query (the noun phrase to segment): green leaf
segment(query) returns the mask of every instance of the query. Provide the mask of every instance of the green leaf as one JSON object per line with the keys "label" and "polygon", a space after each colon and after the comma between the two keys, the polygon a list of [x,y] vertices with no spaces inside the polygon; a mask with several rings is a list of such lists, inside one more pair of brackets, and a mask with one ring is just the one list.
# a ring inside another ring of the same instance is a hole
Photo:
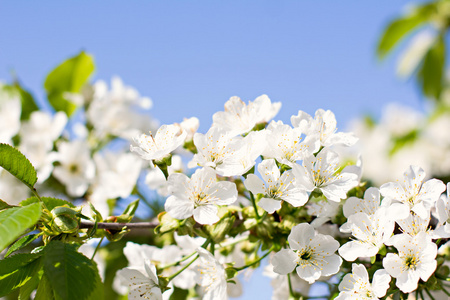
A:
{"label": "green leaf", "polygon": [[37,288],[40,281],[40,277],[41,277],[39,273],[42,273],[42,269],[41,272],[36,272],[38,273],[34,274],[32,278],[23,285],[20,289],[19,297],[18,300],[29,300],[30,298],[31,293]]}
{"label": "green leaf", "polygon": [[15,272],[18,269],[30,263],[38,258],[42,256],[42,253],[37,253],[33,254],[27,253],[21,253],[14,255],[4,259],[0,260],[0,278],[3,278],[10,274]]}
{"label": "green leaf", "polygon": [[44,274],[50,282],[51,287],[57,297],[67,300],[73,299],[78,300],[87,299],[96,289],[98,277],[98,272],[95,263],[82,254],[77,252],[75,245],[65,243],[58,241],[53,241],[45,247],[44,264]]}
{"label": "green leaf", "polygon": [[425,96],[439,100],[443,87],[443,81],[445,69],[445,62],[446,50],[444,38],[443,36],[440,36],[436,43],[431,47],[425,56],[424,60],[418,72],[417,78],[422,87],[423,92]]}
{"label": "green leaf", "polygon": [[11,293],[14,290],[26,284],[39,270],[41,266],[40,254],[18,254],[11,257],[0,260],[0,297],[4,296]]}
{"label": "green leaf", "polygon": [[51,300],[55,299],[54,292],[51,285],[49,280],[45,274],[41,277],[34,300]]}
{"label": "green leaf", "polygon": [[34,185],[37,180],[37,174],[35,169],[28,159],[19,151],[13,147],[7,144],[0,143],[0,166],[9,172],[25,184],[31,189],[34,190]]}
{"label": "green leaf", "polygon": [[54,70],[49,73],[44,83],[44,86],[47,92],[50,103],[57,111],[64,111],[69,116],[77,109],[76,104],[64,98],[64,92],[75,93],[79,93],[81,89],[95,69],[93,57],[83,51],[77,55],[68,59],[54,69]]}
{"label": "green leaf", "polygon": [[403,38],[412,33],[414,29],[426,22],[431,20],[431,18],[436,11],[436,3],[432,3],[422,6],[418,7],[412,11],[409,15],[399,18],[393,21],[388,25],[381,38],[378,44],[377,50],[377,54],[380,59],[386,58],[386,56]]}
{"label": "green leaf", "polygon": [[5,255],[5,257],[9,256],[12,253],[26,246],[39,237],[39,235],[37,234],[30,234],[32,235],[28,235],[24,236],[17,241],[10,247]]}
{"label": "green leaf", "polygon": [[28,229],[36,224],[40,217],[41,213],[41,207],[40,203],[36,203],[23,207],[16,207],[7,209],[0,212],[0,252],[4,249],[12,242],[21,235]]}
{"label": "green leaf", "polygon": [[[51,211],[53,209],[56,207],[66,205],[72,208],[76,208],[75,207],[71,202],[61,199],[48,197],[41,197],[41,199],[45,205],[47,209]],[[20,206],[25,206],[34,203],[38,203],[40,202],[38,198],[36,197],[30,197],[20,203]]]}
{"label": "green leaf", "polygon": [[5,209],[10,208],[15,206],[12,206],[0,199],[0,210],[1,210]]}

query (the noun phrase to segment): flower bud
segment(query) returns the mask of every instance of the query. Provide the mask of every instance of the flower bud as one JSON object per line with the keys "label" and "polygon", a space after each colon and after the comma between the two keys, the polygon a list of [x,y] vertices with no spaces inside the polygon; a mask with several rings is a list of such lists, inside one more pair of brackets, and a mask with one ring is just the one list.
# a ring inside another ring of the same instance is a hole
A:
{"label": "flower bud", "polygon": [[61,206],[54,208],[51,212],[53,219],[53,228],[62,233],[72,233],[77,231],[79,227],[79,213],[76,209],[70,208],[66,206]]}

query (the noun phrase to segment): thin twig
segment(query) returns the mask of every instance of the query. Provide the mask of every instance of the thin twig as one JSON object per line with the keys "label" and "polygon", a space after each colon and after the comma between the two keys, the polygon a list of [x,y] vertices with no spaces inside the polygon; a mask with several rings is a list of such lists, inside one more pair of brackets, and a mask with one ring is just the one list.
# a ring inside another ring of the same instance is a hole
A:
{"label": "thin twig", "polygon": [[[154,228],[158,226],[160,222],[154,221],[156,222],[150,222],[128,223],[107,223],[101,222],[97,223],[97,228],[100,229],[116,230],[120,230],[127,226],[128,229],[147,228]],[[96,225],[95,224],[94,222],[86,221],[82,220],[80,223],[80,227],[81,229],[86,228],[92,228]]]}

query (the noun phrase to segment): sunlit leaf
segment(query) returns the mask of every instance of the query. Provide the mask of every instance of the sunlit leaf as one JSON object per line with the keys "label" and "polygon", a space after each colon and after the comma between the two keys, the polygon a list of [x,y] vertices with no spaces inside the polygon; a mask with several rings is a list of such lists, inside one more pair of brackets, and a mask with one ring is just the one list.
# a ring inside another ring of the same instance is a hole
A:
{"label": "sunlit leaf", "polygon": [[44,83],[50,103],[56,111],[64,111],[69,116],[76,110],[77,106],[76,104],[66,99],[65,93],[79,93],[95,69],[93,57],[83,51],[77,55],[66,60],[49,73]]}
{"label": "sunlit leaf", "polygon": [[377,53],[378,57],[382,59],[396,46],[397,46],[400,41],[408,35],[412,33],[418,26],[422,25],[426,22],[429,21],[436,11],[436,3],[432,3],[422,6],[418,7],[413,10],[407,15],[403,17],[396,19],[389,24],[385,30],[378,44],[377,49]]}
{"label": "sunlit leaf", "polygon": [[10,293],[14,290],[26,284],[39,270],[41,266],[40,254],[19,254],[0,260],[0,297],[4,296]]}
{"label": "sunlit leaf", "polygon": [[4,249],[12,242],[21,235],[28,229],[36,224],[40,217],[41,213],[41,207],[40,203],[35,203],[30,205],[22,207],[16,207],[7,209],[0,211],[0,251]]}
{"label": "sunlit leaf", "polygon": [[19,151],[13,147],[7,144],[0,144],[0,166],[9,172],[33,190],[35,184],[37,180],[37,174],[35,169],[28,159]]}

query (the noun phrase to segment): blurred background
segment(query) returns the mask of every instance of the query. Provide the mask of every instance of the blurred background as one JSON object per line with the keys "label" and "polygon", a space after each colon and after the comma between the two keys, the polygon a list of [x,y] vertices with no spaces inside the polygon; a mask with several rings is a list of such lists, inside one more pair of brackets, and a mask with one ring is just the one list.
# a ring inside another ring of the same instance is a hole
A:
{"label": "blurred background", "polygon": [[[312,115],[319,108],[332,110],[336,116],[339,130],[352,130],[359,134],[362,141],[359,146],[363,156],[371,159],[364,162],[365,178],[377,184],[398,178],[410,163],[419,163],[429,175],[445,179],[450,175],[448,103],[447,81],[445,67],[447,29],[450,11],[447,1],[428,2],[424,1],[323,1],[319,3],[303,1],[262,1],[132,1],[22,2],[0,1],[0,80],[9,83],[16,80],[34,96],[39,105],[51,110],[43,84],[47,74],[63,61],[84,51],[94,56],[95,70],[90,81],[103,80],[109,85],[113,76],[119,76],[125,85],[134,87],[140,95],[151,98],[153,105],[149,112],[161,124],[170,124],[194,116],[200,120],[199,132],[206,133],[212,122],[212,114],[223,109],[223,104],[232,96],[239,96],[246,103],[265,93],[273,102],[282,101],[282,108],[275,118],[287,123],[300,109]],[[244,293],[239,299],[269,299],[271,294],[270,279],[257,275],[245,284]]]}

